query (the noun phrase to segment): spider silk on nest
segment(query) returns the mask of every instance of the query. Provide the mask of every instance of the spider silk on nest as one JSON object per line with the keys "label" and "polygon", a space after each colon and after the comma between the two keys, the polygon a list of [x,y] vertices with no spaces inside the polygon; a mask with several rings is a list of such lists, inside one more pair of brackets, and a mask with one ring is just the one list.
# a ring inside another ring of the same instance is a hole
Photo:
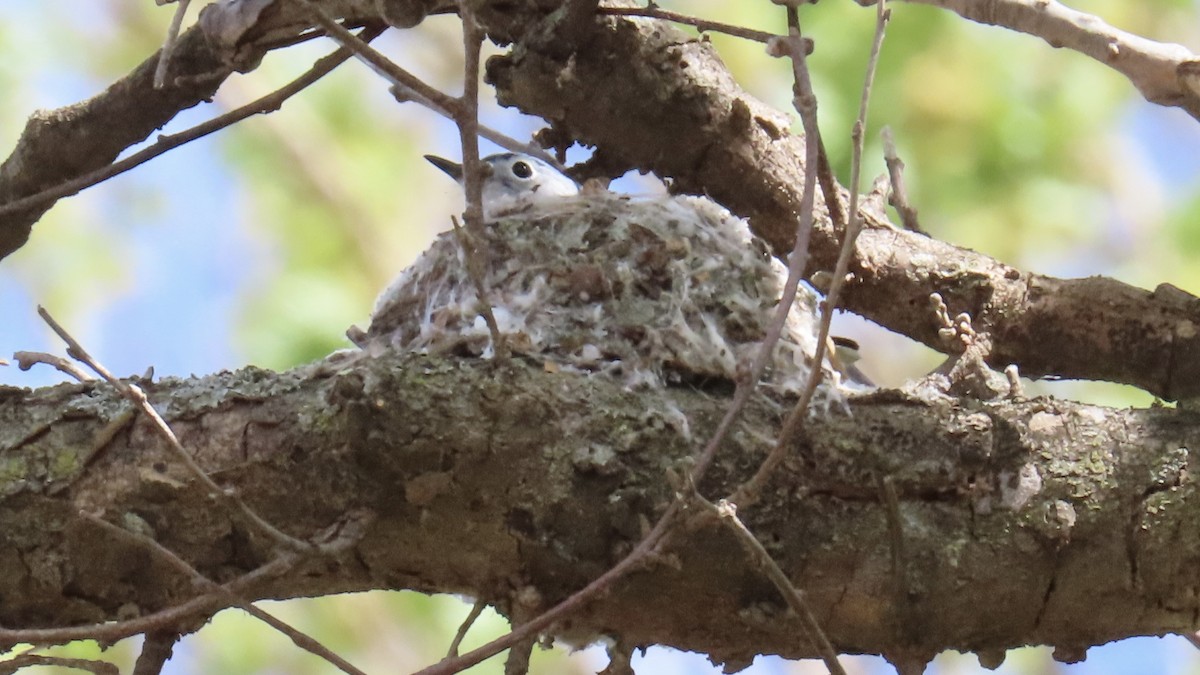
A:
{"label": "spider silk on nest", "polygon": [[[526,209],[491,219],[479,246],[487,259],[484,283],[497,325],[513,355],[536,360],[550,370],[599,373],[617,377],[631,387],[657,387],[734,380],[750,365],[765,336],[787,276],[786,269],[749,230],[745,222],[708,199],[688,196],[632,198],[608,192],[585,193],[527,205]],[[495,350],[455,232],[444,233],[378,297],[369,329],[354,341],[368,351],[388,347],[404,351],[492,358]],[[806,385],[817,343],[818,296],[802,284],[780,339],[775,346],[761,385],[778,392],[796,394]],[[838,374],[823,363],[824,375],[814,403],[818,410],[843,402]]]}

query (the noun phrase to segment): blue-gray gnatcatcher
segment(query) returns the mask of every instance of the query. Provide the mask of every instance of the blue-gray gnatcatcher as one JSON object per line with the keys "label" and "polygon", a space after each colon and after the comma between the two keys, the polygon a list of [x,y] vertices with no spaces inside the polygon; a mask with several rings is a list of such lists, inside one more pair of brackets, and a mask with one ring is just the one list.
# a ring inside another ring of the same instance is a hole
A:
{"label": "blue-gray gnatcatcher", "polygon": [[[482,193],[482,206],[485,220],[515,212],[533,205],[556,199],[578,195],[579,187],[577,183],[544,161],[528,155],[513,153],[500,153],[481,158],[485,171]],[[459,182],[463,182],[463,165],[436,156],[424,155],[428,161]]]}
{"label": "blue-gray gnatcatcher", "polygon": [[[489,251],[483,278],[494,320],[512,353],[539,360],[548,371],[611,372],[631,387],[738,380],[757,356],[786,280],[787,270],[756,240],[745,222],[708,198],[664,195],[643,198],[582,189],[570,178],[542,160],[524,154],[504,153],[483,157],[482,207],[490,225],[484,234]],[[368,331],[355,330],[350,339],[367,351],[386,349],[490,358],[495,354],[491,330],[481,317],[477,281],[470,278],[457,236],[445,232],[378,297]],[[793,394],[805,388],[816,351],[819,295],[805,286],[801,288],[779,339],[768,357],[764,387]],[[825,411],[844,406],[843,392],[866,384],[852,375],[843,378],[824,362],[828,376],[817,393],[818,409]],[[425,156],[431,163],[461,183],[464,167],[445,158]]]}

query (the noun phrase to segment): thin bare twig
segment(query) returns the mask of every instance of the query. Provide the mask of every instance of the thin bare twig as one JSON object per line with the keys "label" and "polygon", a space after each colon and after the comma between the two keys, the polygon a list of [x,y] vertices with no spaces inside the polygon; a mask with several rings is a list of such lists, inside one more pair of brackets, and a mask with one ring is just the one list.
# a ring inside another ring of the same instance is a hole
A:
{"label": "thin bare twig", "polygon": [[[841,286],[844,282],[855,237],[862,224],[858,210],[858,200],[863,134],[871,87],[887,19],[885,0],[880,0],[876,31],[854,132],[855,149],[852,164],[851,198],[841,251],[829,292],[823,306],[814,364],[801,397],[790,413],[771,452],[750,480],[737,488],[728,500],[723,500],[720,507],[714,507],[739,535],[739,540],[785,597],[793,610],[801,617],[810,636],[831,673],[844,674],[836,653],[810,608],[803,591],[794,586],[758,541],[736,516],[736,505],[756,502],[763,485],[786,454],[795,435],[800,431],[812,399],[823,375],[820,365],[823,361],[831,318]],[[817,104],[806,62],[806,52],[798,42],[800,35],[798,10],[793,6],[787,6],[789,36],[786,41],[774,42],[770,51],[774,55],[787,55],[793,63],[795,106],[804,123],[806,142],[805,198],[816,189],[814,185],[820,154],[819,132],[817,124]],[[810,201],[801,213],[811,218],[812,205]],[[839,199],[835,189],[831,195],[836,203]]]}
{"label": "thin bare twig", "polygon": [[458,240],[467,259],[467,269],[476,288],[480,312],[489,330],[497,363],[504,363],[509,357],[507,342],[499,328],[492,309],[491,296],[484,279],[488,261],[488,252],[483,246],[484,227],[482,197],[483,183],[486,178],[485,169],[479,155],[478,128],[478,89],[481,49],[484,36],[467,1],[460,0],[459,5],[464,53],[464,95],[458,100],[457,113],[454,119],[459,132],[463,169],[463,185],[466,198],[465,220],[468,237],[464,237],[454,221]]}
{"label": "thin bare twig", "polygon": [[[311,85],[350,57],[351,53],[344,49],[340,49],[316,62],[310,70],[280,89],[243,106],[176,134],[160,136],[154,144],[116,162],[40,192],[0,205],[0,216],[46,205],[79,192],[132,169],[175,148],[223,129],[256,114],[265,114],[278,110],[287,99]],[[362,40],[371,40],[383,32],[383,27],[376,26],[363,29]]]}
{"label": "thin bare twig", "polygon": [[[800,114],[806,139],[806,167],[816,167],[819,162],[819,146],[811,140],[818,138],[817,103],[807,66],[807,57],[799,42],[799,27],[794,8],[788,7],[789,36],[772,42],[767,52],[776,57],[788,56],[793,63],[794,95],[793,105]],[[794,299],[799,277],[807,262],[808,239],[811,233],[817,177],[817,172],[810,169],[805,172],[799,220],[795,248],[789,261],[789,276],[780,309],[790,309],[789,298]],[[788,435],[786,425],[774,448],[752,479],[738,488],[728,499],[743,506],[754,501],[762,484],[782,459]],[[820,366],[823,343],[818,343],[818,349],[806,388],[793,411],[806,409],[815,391],[815,384],[821,376]]]}
{"label": "thin bare twig", "polygon": [[[493,311],[489,292],[484,280],[487,268],[476,242],[481,238],[468,227],[464,229],[456,217],[452,215],[451,220],[456,239],[465,257],[466,269],[475,289],[477,304],[476,311],[483,317],[493,343],[497,363],[503,362],[509,355],[504,334],[500,330]],[[481,225],[477,232],[483,230]]]}
{"label": "thin bare twig", "polygon": [[912,206],[908,198],[904,175],[905,164],[898,154],[894,139],[890,128],[886,125],[880,130],[883,143],[885,163],[888,170],[890,183],[889,202],[897,211],[905,229],[924,234],[920,226],[916,209]]}
{"label": "thin bare twig", "polygon": [[717,32],[765,44],[778,35],[771,33],[690,16],[662,9],[653,5],[646,7],[598,7],[600,14],[612,16],[639,17],[657,19],[694,27],[701,32]]}
{"label": "thin bare twig", "polygon": [[529,670],[529,666],[532,650],[536,642],[536,636],[532,636],[524,641],[517,644],[510,648],[508,656],[506,659],[504,669],[504,675],[528,675]]}
{"label": "thin bare twig", "polygon": [[[69,627],[29,629],[8,629],[0,627],[0,645],[27,643],[48,645],[59,644],[82,639],[91,639],[103,642],[112,642],[132,636],[173,626],[198,615],[209,614],[225,607],[231,595],[238,599],[243,592],[289,571],[303,558],[298,553],[285,551],[273,560],[215,590],[175,606],[130,620]],[[321,535],[329,540],[318,546],[322,552],[333,554],[340,553],[361,540],[369,519],[365,514],[350,514],[348,518],[332,527]],[[165,549],[161,549],[169,558],[174,555]],[[274,622],[263,619],[274,627]]]}
{"label": "thin bare twig", "polygon": [[[776,314],[768,327],[765,338],[745,376],[740,378],[732,402],[707,443],[698,455],[688,479],[698,485],[732,426],[748,401],[770,358],[772,349],[780,337],[808,259],[808,243],[812,228],[816,186],[816,172],[807,172],[795,245],[789,260],[789,273]],[[575,610],[608,588],[625,574],[641,565],[642,561],[665,542],[677,518],[685,507],[681,498],[676,498],[670,505],[643,540],[624,558],[602,575],[557,605],[498,639],[457,658],[449,658],[421,671],[415,675],[442,675],[458,672],[519,643]],[[817,166],[817,145],[809,144],[808,166]],[[797,49],[804,53],[809,45],[797,34],[794,40]]]}
{"label": "thin bare twig", "polygon": [[831,220],[836,231],[844,231],[847,223],[845,208],[842,202],[838,184],[833,172],[823,140],[819,134],[816,138],[819,150],[817,170],[819,183]]}
{"label": "thin bare twig", "polygon": [[103,642],[114,642],[118,640],[175,625],[198,615],[211,614],[227,605],[227,592],[236,593],[249,588],[260,582],[273,578],[290,570],[299,558],[296,554],[286,553],[274,560],[224,585],[222,590],[204,594],[181,604],[133,619],[95,624],[54,628],[16,629],[0,628],[0,644],[32,643],[37,644],[61,644],[76,640],[91,639]]}
{"label": "thin bare twig", "polygon": [[20,370],[27,371],[39,363],[49,365],[80,382],[96,381],[94,377],[78,367],[68,359],[57,355],[42,352],[24,351],[14,352],[13,357],[16,361]]}
{"label": "thin bare twig", "polygon": [[[813,358],[815,364],[822,364],[827,346],[832,315],[845,280],[856,237],[862,226],[861,215],[858,210],[863,136],[871,89],[889,13],[885,0],[879,0],[875,33],[860,102],[859,114],[854,127],[854,145],[849,212],[840,252],[831,283],[823,305],[816,351]],[[734,492],[729,500],[744,507],[755,501],[770,475],[786,455],[793,439],[801,430],[809,405],[823,375],[822,368],[813,367],[804,391],[782,426],[774,448],[752,478]],[[795,102],[805,126],[806,138],[813,138],[816,126],[816,102],[803,51],[793,48],[791,54],[794,74],[799,92]],[[789,23],[798,22],[795,8],[788,7]],[[814,153],[810,148],[808,153],[811,158]]]}
{"label": "thin bare twig", "polygon": [[161,89],[165,86],[166,78],[170,63],[182,24],[183,19],[191,0],[178,0],[178,4],[170,25],[163,45],[160,50],[159,57],[154,76],[153,85],[155,89]]}
{"label": "thin bare twig", "polygon": [[669,506],[667,510],[651,530],[626,557],[582,589],[548,610],[515,628],[509,633],[465,654],[452,658],[447,658],[438,663],[419,671],[413,675],[449,675],[460,672],[545,630],[558,620],[567,616],[607,590],[620,578],[644,564],[644,560],[658,549],[665,540],[676,517],[682,509],[682,501],[676,498]]}
{"label": "thin bare twig", "polygon": [[[735,504],[741,501],[753,502],[769,475],[783,458],[792,436],[797,432],[822,376],[822,353],[827,336],[823,334],[818,341],[818,347],[804,392],[788,418],[773,449],[750,480],[737,488],[720,510],[726,522],[733,526],[743,544],[766,572],[768,577],[787,600],[790,606],[802,619],[809,635],[830,672],[836,675],[845,675],[836,653],[819,623],[813,614],[802,591],[795,587],[757,540],[736,517]],[[811,233],[820,150],[817,103],[807,65],[807,53],[802,42],[797,8],[788,5],[787,10],[788,36],[771,41],[767,52],[773,56],[786,56],[791,60],[794,80],[794,106],[800,114],[805,131],[806,145],[805,177],[796,246],[790,264],[789,277],[781,303],[785,311],[793,304],[797,283],[805,265],[797,265],[800,250],[807,254],[808,237]],[[826,316],[832,310],[827,303]]]}
{"label": "thin bare twig", "polygon": [[[832,317],[847,277],[850,260],[853,256],[855,241],[862,227],[862,217],[858,207],[861,190],[862,159],[866,122],[874,78],[890,13],[886,0],[877,0],[876,25],[861,96],[858,116],[852,130],[852,151],[850,196],[847,222],[842,244],[822,310],[817,351],[813,361],[821,363],[827,345]],[[814,368],[815,377],[810,378],[809,387],[814,389],[821,374]]]}
{"label": "thin bare twig", "polygon": [[[443,93],[392,61],[313,6],[310,0],[300,0],[309,5],[317,22],[324,28],[327,35],[341,46],[352,51],[356,57],[391,85],[393,94],[399,101],[412,101],[455,122],[461,113],[461,100]],[[508,150],[538,157],[561,171],[565,168],[554,155],[535,145],[521,142],[486,125],[477,124],[478,135]]]}
{"label": "thin bare twig", "polygon": [[366,675],[364,673],[309,635],[259,608],[249,601],[210,579],[151,537],[126,529],[87,512],[79,512],[81,517],[114,535],[130,540],[148,549],[188,577],[196,584],[209,591],[223,596],[228,602],[267,624],[289,638],[299,647],[325,660],[343,672],[352,675]]}
{"label": "thin bare twig", "polygon": [[131,675],[160,675],[163,668],[172,655],[174,647],[182,636],[180,631],[172,629],[147,632],[144,636],[142,647],[134,666]]}
{"label": "thin bare twig", "polygon": [[740,543],[757,566],[764,571],[768,578],[784,597],[790,609],[799,616],[806,630],[832,675],[847,675],[842,667],[837,658],[837,654],[812,611],[804,592],[795,586],[761,543],[737,516],[736,506],[726,500],[722,500],[717,504],[710,503],[695,492],[693,498],[730,527]]}
{"label": "thin bare twig", "polygon": [[481,599],[477,599],[467,616],[459,627],[447,651],[447,658],[452,658],[458,656],[458,651],[465,636],[471,627],[481,614],[483,610],[487,607],[487,603]]}
{"label": "thin bare twig", "polygon": [[27,667],[38,666],[50,666],[87,671],[97,675],[120,675],[120,670],[115,664],[97,660],[72,658],[33,654],[24,654],[12,659],[0,662],[0,675],[9,675]]}
{"label": "thin bare twig", "polygon": [[300,0],[309,10],[311,16],[342,48],[350,50],[355,56],[365,61],[373,67],[388,74],[392,78],[453,116],[458,112],[461,102],[429,85],[397,65],[369,46],[329,16],[312,0]]}
{"label": "thin bare twig", "polygon": [[276,542],[293,551],[315,551],[313,545],[286,534],[262,518],[234,493],[221,487],[206,474],[182,445],[169,426],[150,403],[143,390],[138,386],[118,379],[83,348],[43,307],[39,306],[38,313],[51,328],[68,346],[68,355],[86,365],[117,389],[121,394],[135,404],[152,423],[174,453],[188,469],[208,490],[212,496],[232,507],[235,512],[239,512],[251,523]]}
{"label": "thin bare twig", "polygon": [[[479,146],[477,133],[478,121],[478,85],[481,48],[483,36],[467,0],[458,0],[462,30],[462,40],[464,51],[464,92],[456,109],[455,122],[459,132],[463,169],[463,185],[466,198],[465,218],[467,229],[476,236],[483,232],[482,187],[486,177],[479,155]],[[498,334],[494,334],[493,339],[497,338]]]}
{"label": "thin bare twig", "polygon": [[[698,485],[736,419],[744,408],[761,376],[781,335],[792,307],[809,258],[808,249],[813,223],[817,175],[815,171],[809,169],[805,174],[796,233],[793,249],[788,257],[788,273],[775,314],[766,330],[764,338],[743,380],[739,382],[732,401],[709,441],[699,455],[689,478]],[[811,95],[811,84],[808,89],[811,106],[807,102],[802,113],[806,142],[806,167],[816,167],[819,162],[819,144],[812,140],[820,138],[816,120],[816,98]],[[810,46],[801,36],[797,27],[790,28],[790,35],[786,38],[777,37],[768,44],[768,53],[774,56],[790,55],[795,63],[797,58],[803,65]],[[806,65],[802,68],[807,78]],[[811,110],[811,115],[804,116]]]}

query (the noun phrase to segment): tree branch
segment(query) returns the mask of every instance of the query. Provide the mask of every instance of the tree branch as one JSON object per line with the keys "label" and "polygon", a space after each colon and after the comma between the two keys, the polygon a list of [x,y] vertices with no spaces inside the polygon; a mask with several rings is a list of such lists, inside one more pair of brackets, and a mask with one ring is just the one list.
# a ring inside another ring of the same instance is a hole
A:
{"label": "tree branch", "polygon": [[[1086,646],[1130,635],[1188,630],[1196,607],[1184,579],[1200,560],[1200,497],[1185,476],[1200,445],[1200,418],[1171,409],[1115,410],[1048,400],[964,402],[885,392],[851,401],[852,416],[814,417],[756,508],[742,515],[787,575],[806,589],[815,614],[839,652],[889,652],[1000,649],[1028,643]],[[702,438],[729,403],[724,397],[687,388],[633,393],[608,378],[550,374],[512,359],[500,372],[484,361],[386,355],[274,374],[259,370],[143,385],[205,471],[245,496],[256,511],[296,532],[318,532],[342,514],[363,510],[378,516],[352,551],[266,576],[236,591],[247,600],[381,588],[466,593],[507,611],[514,577],[530,585],[546,603],[555,603],[609,569],[674,495],[663,478],[694,452],[690,435],[671,426],[680,411]],[[189,578],[156,570],[167,564],[103,533],[75,513],[137,514],[159,541],[209,578],[226,581],[251,572],[274,556],[212,502],[144,421],[112,439],[106,453],[84,464],[88,441],[126,408],[117,391],[90,383],[30,391],[0,390],[0,457],[6,458],[0,515],[6,554],[0,557],[0,623],[8,628],[51,627],[111,619],[131,603],[150,613],[196,594]],[[770,581],[745,558],[725,527],[715,525],[678,533],[664,554],[675,564],[644,567],[549,631],[579,640],[614,631],[631,644],[668,644],[736,663],[760,653],[814,656]],[[700,489],[723,494],[752,473],[778,428],[778,403],[758,397]],[[906,594],[896,593],[887,506],[877,486],[886,477],[894,486],[905,526]],[[207,610],[234,602],[215,594],[203,599]]]}
{"label": "tree branch", "polygon": [[[87,101],[55,110],[35,112],[29,119],[16,147],[0,167],[0,206],[78,178],[112,163],[120,153],[150,136],[181,111],[211,99],[220,84],[233,72],[253,70],[269,48],[291,44],[294,38],[313,27],[303,6],[296,0],[246,0],[236,3],[219,3],[204,8],[197,24],[183,33],[173,45],[165,85],[155,88],[155,73],[161,60],[158,53],[149,57],[131,73]],[[33,225],[55,203],[48,200],[11,213],[0,214],[0,260],[26,243]],[[380,19],[380,8],[371,0],[338,0],[321,5],[349,23]],[[388,7],[407,6],[416,23],[427,13],[441,10],[443,4],[433,0],[390,0]]]}
{"label": "tree branch", "polygon": [[[744,94],[709,47],[658,22],[604,19],[617,30],[597,32],[592,17],[567,12],[538,25],[544,15],[497,11],[485,4],[478,13],[490,33],[502,39],[521,39],[521,48],[488,67],[502,101],[553,121],[560,140],[577,138],[601,147],[610,162],[670,176],[685,191],[708,194],[751,221],[752,227],[780,252],[790,249],[803,179],[804,140],[788,133],[788,119]],[[885,230],[885,214],[867,211],[845,298],[846,308],[938,349],[936,326],[923,311],[930,293],[941,293],[954,313],[967,311],[995,343],[989,362],[998,369],[1015,363],[1025,375],[1107,380],[1132,384],[1168,400],[1200,396],[1200,300],[1166,285],[1150,293],[1108,279],[1062,280],[1022,273],[988,258],[925,238]],[[15,150],[0,168],[0,205],[71,180],[109,163],[124,149],[142,140],[181,110],[208,98],[234,67],[250,69],[268,46],[286,44],[312,27],[309,13],[298,0],[250,1],[204,9],[200,24],[182,34],[175,48],[169,87],[153,89],[157,55],[100,95],[82,104],[33,116]],[[366,0],[323,2],[322,9],[352,22],[385,16],[409,27],[429,13],[452,7],[452,0],[392,0],[383,8]],[[0,216],[0,257],[20,247],[49,203]],[[814,232],[813,262],[818,269],[831,269],[836,261],[838,232],[823,218]],[[613,72],[608,59],[614,53],[630,63],[630,71]],[[1139,44],[1123,33],[1118,44]],[[596,90],[619,94],[595,97]],[[219,20],[236,10],[236,19]]]}
{"label": "tree branch", "polygon": [[[751,227],[781,254],[792,246],[804,175],[804,139],[789,132],[789,119],[739,88],[710,45],[664,25],[604,17],[587,30],[553,15],[526,32],[510,25],[521,37],[521,49],[489,62],[488,74],[502,103],[551,120],[557,144],[578,140],[601,148],[618,175],[631,167],[673,178],[678,190],[708,195],[750,221]],[[983,255],[893,227],[882,210],[863,210],[866,228],[858,238],[843,307],[936,349],[944,349],[927,306],[929,294],[939,292],[954,313],[970,313],[977,329],[989,332],[995,346],[988,362],[998,369],[1016,363],[1023,375],[1103,380],[1132,384],[1169,400],[1200,396],[1200,301],[1176,289],[1161,287],[1152,293],[1104,278],[1064,280],[1022,272]],[[812,270],[833,270],[838,256],[839,232],[823,214],[813,233]],[[611,69],[613,54],[619,54],[628,68]],[[597,98],[595,91],[621,93]]]}

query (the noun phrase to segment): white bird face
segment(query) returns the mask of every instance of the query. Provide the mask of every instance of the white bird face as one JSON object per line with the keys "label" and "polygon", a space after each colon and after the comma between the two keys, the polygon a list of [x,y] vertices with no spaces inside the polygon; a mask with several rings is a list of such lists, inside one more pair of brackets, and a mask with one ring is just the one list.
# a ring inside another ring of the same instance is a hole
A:
{"label": "white bird face", "polygon": [[[528,206],[578,194],[579,186],[570,178],[542,160],[531,156],[513,153],[501,153],[482,158],[488,174],[484,179],[482,194],[482,203],[485,219],[510,213]],[[439,157],[426,155],[426,159],[462,184],[463,172],[461,165]]]}

